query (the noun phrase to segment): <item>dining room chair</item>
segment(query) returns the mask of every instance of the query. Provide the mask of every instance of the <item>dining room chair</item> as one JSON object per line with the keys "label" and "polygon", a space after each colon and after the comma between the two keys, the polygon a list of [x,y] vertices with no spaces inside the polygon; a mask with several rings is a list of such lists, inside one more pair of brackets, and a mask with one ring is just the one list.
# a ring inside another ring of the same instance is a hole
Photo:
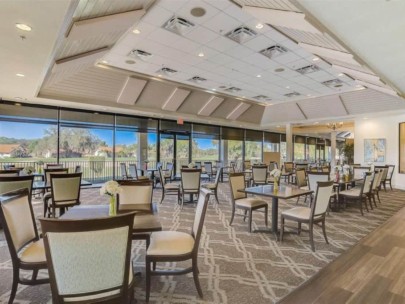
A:
{"label": "dining room chair", "polygon": [[395,169],[395,165],[386,165],[389,167],[386,179],[385,178],[385,183],[388,183],[390,187],[391,190],[393,190],[392,185],[392,179]]}
{"label": "dining room chair", "polygon": [[50,175],[53,174],[67,174],[68,172],[68,168],[51,168],[47,169],[44,169],[44,179],[45,185],[50,185],[50,179],[51,181]]}
{"label": "dining room chair", "polygon": [[24,176],[6,176],[4,177],[0,176],[0,195],[7,192],[14,191],[20,189],[26,188],[29,190],[29,194],[31,197],[32,193],[32,189],[33,185],[34,177],[33,175],[26,175]]}
{"label": "dining room chair", "polygon": [[50,174],[51,190],[51,196],[49,200],[44,201],[44,218],[48,213],[48,216],[56,217],[56,209],[58,209],[61,216],[64,212],[65,208],[73,207],[80,204],[80,190],[82,173],[67,173],[63,174]]}
{"label": "dining room chair", "polygon": [[377,207],[376,198],[378,189],[378,185],[380,185],[381,178],[383,173],[383,170],[379,169],[375,169],[371,187],[370,191],[367,193],[366,194],[369,200],[370,206],[372,210],[373,208],[371,202],[372,200],[373,202],[375,207]]}
{"label": "dining room chair", "polygon": [[364,175],[366,172],[370,172],[370,167],[366,166],[354,166],[353,169],[353,178],[356,179],[363,179]]}
{"label": "dining room chair", "polygon": [[[43,241],[39,236],[37,228],[34,214],[31,202],[31,196],[28,188],[24,188],[2,194],[0,200],[0,223],[4,230],[4,233],[12,263],[13,271],[13,277],[9,300],[9,304],[13,303],[17,290],[18,284],[29,285],[33,285],[49,283],[49,279],[38,279],[38,271],[47,268],[44,246]],[[26,276],[20,277],[20,270],[28,271],[32,271],[32,276],[29,280]]]}
{"label": "dining room chair", "polygon": [[204,171],[205,171],[204,175],[208,176],[208,180],[211,181],[213,177],[214,175],[215,177],[215,171],[214,173],[212,162],[204,162]]}
{"label": "dining room chair", "polygon": [[76,164],[74,173],[82,173],[82,169],[81,165],[77,165]]}
{"label": "dining room chair", "polygon": [[283,241],[284,229],[285,224],[285,220],[289,220],[298,222],[298,235],[301,231],[301,224],[303,223],[308,224],[309,228],[309,234],[311,249],[315,253],[315,248],[313,234],[313,228],[314,224],[321,223],[324,237],[327,244],[329,244],[326,233],[326,215],[329,205],[330,196],[333,188],[333,181],[327,181],[325,182],[317,182],[315,198],[310,207],[295,207],[291,209],[286,210],[281,213],[281,222],[280,241]]}
{"label": "dining room chair", "polygon": [[172,162],[168,162],[166,165],[166,169],[162,171],[165,178],[165,182],[167,182],[172,183],[173,175],[173,170],[174,166]]}
{"label": "dining room chair", "polygon": [[200,192],[201,174],[201,169],[194,169],[184,168],[186,169],[181,169],[180,173],[181,175],[181,198],[182,196],[181,202],[181,206],[183,209],[185,199],[185,195],[190,195],[190,197],[197,196],[197,200]]}
{"label": "dining room chair", "polygon": [[8,169],[6,170],[0,170],[0,177],[4,177],[19,176],[19,171],[14,169]]}
{"label": "dining room chair", "polygon": [[149,178],[148,176],[138,175],[138,170],[136,164],[129,164],[128,167],[129,175],[132,179],[139,180],[149,180]]}
{"label": "dining room chair", "polygon": [[60,169],[64,168],[63,164],[57,164],[49,163],[44,165],[44,169]]}
{"label": "dining room chair", "polygon": [[252,179],[251,177],[252,182],[252,186],[263,185],[267,184],[268,182],[268,173],[267,166],[265,165],[253,165],[252,168]]}
{"label": "dining room chair", "polygon": [[126,163],[120,163],[120,171],[122,179],[128,179],[129,177],[127,170]]}
{"label": "dining room chair", "polygon": [[380,188],[381,190],[383,186],[385,193],[386,191],[386,182],[388,175],[389,170],[389,166],[375,166],[375,169],[381,169],[383,170],[381,179],[380,184]]}
{"label": "dining room chair", "polygon": [[216,173],[216,175],[214,183],[205,183],[200,186],[209,190],[210,190],[211,194],[214,195],[215,199],[217,202],[217,204],[219,204],[218,193],[218,189],[219,181],[222,175],[223,168],[219,168]]}
{"label": "dining room chair", "polygon": [[363,180],[359,187],[355,187],[348,190],[342,191],[339,192],[338,197],[339,202],[343,201],[346,206],[347,201],[348,202],[357,202],[362,216],[364,216],[363,209],[363,203],[364,201],[365,205],[367,212],[368,212],[367,200],[368,198],[366,194],[367,193],[371,190],[372,178],[373,178],[372,173],[373,172],[365,172],[364,175]]}
{"label": "dining room chair", "polygon": [[273,171],[274,169],[278,169],[278,163],[274,161],[270,161],[269,166],[269,172]]}
{"label": "dining room chair", "polygon": [[[206,212],[210,193],[209,189],[201,189],[195,212],[194,221],[190,233],[175,231],[169,231],[153,232],[151,236],[151,242],[146,253],[146,302],[148,302],[150,297],[151,281],[151,276],[162,275],[180,275],[192,272],[195,285],[199,295],[202,299],[203,295],[199,280],[198,257],[198,251]],[[155,270],[156,263],[170,263],[184,261],[191,260],[191,267],[178,270]],[[154,266],[152,270],[152,263]]]}
{"label": "dining room chair", "polygon": [[177,200],[179,205],[180,203],[181,196],[180,191],[180,185],[176,183],[166,182],[166,178],[163,170],[160,168],[159,170],[159,174],[161,182],[162,190],[162,195],[160,203],[161,205],[166,195],[177,195]]}
{"label": "dining room chair", "polygon": [[251,160],[244,160],[243,163],[243,170],[246,171],[251,170],[252,168]]}
{"label": "dining room chair", "polygon": [[[302,168],[300,169],[296,169],[296,185],[299,189],[308,190],[309,190],[309,188],[307,178],[306,169]],[[305,194],[304,204],[305,202],[306,204],[307,196],[309,195]],[[297,199],[296,204],[298,204],[299,200],[301,197],[300,195]]]}
{"label": "dining room chair", "polygon": [[[308,172],[307,173],[307,179],[308,189],[314,191],[315,194],[315,192],[317,188],[317,182],[322,182],[329,181],[330,179],[330,174],[327,172],[314,172],[310,171]],[[314,196],[314,194],[313,193],[311,196],[311,202]]]}
{"label": "dining room chair", "polygon": [[134,275],[131,260],[132,229],[134,220],[134,213],[127,213],[117,216],[93,219],[74,220],[68,219],[40,219],[44,240],[46,257],[48,265],[53,304],[73,302],[80,303],[132,303],[134,291]]}
{"label": "dining room chair", "polygon": [[[268,205],[266,201],[252,197],[247,197],[247,194],[243,192],[239,192],[238,190],[245,189],[245,177],[244,173],[231,173],[229,176],[229,181],[231,192],[232,213],[230,223],[232,225],[235,215],[244,217],[245,222],[247,214],[248,216],[248,222],[249,232],[253,231],[252,230],[253,211],[264,209],[264,214],[265,226],[268,227]],[[243,210],[244,214],[236,213],[237,209]]]}

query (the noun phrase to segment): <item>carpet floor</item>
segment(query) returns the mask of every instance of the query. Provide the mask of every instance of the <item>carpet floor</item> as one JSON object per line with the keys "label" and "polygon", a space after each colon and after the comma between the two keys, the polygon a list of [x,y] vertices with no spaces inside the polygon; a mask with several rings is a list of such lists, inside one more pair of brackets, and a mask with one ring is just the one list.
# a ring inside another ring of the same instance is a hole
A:
{"label": "carpet floor", "polygon": [[[272,234],[264,233],[249,233],[247,223],[240,217],[236,217],[232,226],[229,225],[231,210],[229,184],[225,183],[219,187],[219,205],[212,199],[208,208],[200,244],[199,259],[200,280],[204,296],[203,300],[199,298],[191,275],[153,277],[150,303],[275,303],[314,275],[345,251],[388,219],[405,205],[405,192],[397,190],[380,193],[382,204],[362,216],[356,206],[349,206],[341,212],[331,212],[327,217],[326,223],[329,245],[325,243],[321,228],[315,227],[314,235],[316,252],[311,251],[307,226],[303,225],[302,235],[296,235],[296,223],[285,222],[288,226],[283,242],[276,242]],[[159,216],[165,230],[190,231],[194,216],[195,205],[187,205],[181,210],[177,204],[175,196],[168,196],[159,207]],[[7,303],[9,296],[12,279],[12,265],[3,232],[0,229],[0,303]],[[134,240],[132,252],[135,270],[141,272],[142,276],[136,278],[135,297],[139,303],[144,303],[145,295],[145,242]],[[51,293],[49,285],[33,286],[19,285],[15,303],[51,303]],[[107,198],[99,196],[98,189],[87,189],[82,191],[82,204],[107,204]],[[254,213],[253,224],[254,229],[264,228],[264,219],[261,213]],[[279,204],[279,214],[283,210],[296,206],[296,199],[286,201],[281,200]],[[186,263],[165,263],[157,267],[170,269],[189,265]],[[41,216],[42,204],[40,200],[34,200],[34,209],[37,216]],[[158,187],[154,192],[154,202],[160,202],[161,191]],[[47,278],[47,272],[43,271],[39,275]],[[304,205],[303,198],[299,204]],[[28,277],[29,273],[22,274]]]}

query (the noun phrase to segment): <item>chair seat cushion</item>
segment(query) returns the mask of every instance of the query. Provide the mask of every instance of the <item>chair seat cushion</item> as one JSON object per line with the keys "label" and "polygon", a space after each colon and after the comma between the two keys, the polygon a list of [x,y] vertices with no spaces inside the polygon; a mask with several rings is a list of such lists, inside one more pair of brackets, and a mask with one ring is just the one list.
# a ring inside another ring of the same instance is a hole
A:
{"label": "chair seat cushion", "polygon": [[212,190],[216,188],[216,184],[214,183],[206,183],[208,184],[203,184],[202,187],[205,188]]}
{"label": "chair seat cushion", "polygon": [[161,231],[157,232],[153,232],[151,236],[150,245],[147,250],[147,256],[173,256],[187,254],[192,252],[194,245],[194,238],[190,234],[182,232],[176,231]]}
{"label": "chair seat cushion", "polygon": [[179,187],[179,184],[173,183],[167,183],[169,184],[165,184],[164,186],[166,190],[175,190],[179,189],[180,185]]}
{"label": "chair seat cushion", "polygon": [[356,188],[352,188],[352,189],[339,192],[339,195],[351,197],[356,197],[360,196],[360,189]]}
{"label": "chair seat cushion", "polygon": [[267,206],[267,202],[264,201],[260,199],[254,198],[243,198],[235,201],[235,204],[238,206],[250,208],[261,206]]}
{"label": "chair seat cushion", "polygon": [[309,220],[310,218],[311,212],[311,208],[305,207],[294,207],[296,208],[289,209],[282,212],[282,215],[285,216],[292,218],[300,219],[304,219]]}
{"label": "chair seat cushion", "polygon": [[138,180],[149,180],[149,177],[147,176],[138,176]]}
{"label": "chair seat cushion", "polygon": [[133,228],[135,231],[145,229],[146,231],[161,230],[162,226],[159,220],[159,217],[155,215],[151,214],[136,214],[135,218],[134,219],[134,223]]}
{"label": "chair seat cushion", "polygon": [[20,257],[20,261],[27,263],[42,263],[40,262],[46,263],[46,259],[44,246],[43,239],[41,239],[28,245],[22,253]]}
{"label": "chair seat cushion", "polygon": [[304,187],[300,187],[300,189],[305,190],[309,190],[309,187],[307,186],[302,186]]}

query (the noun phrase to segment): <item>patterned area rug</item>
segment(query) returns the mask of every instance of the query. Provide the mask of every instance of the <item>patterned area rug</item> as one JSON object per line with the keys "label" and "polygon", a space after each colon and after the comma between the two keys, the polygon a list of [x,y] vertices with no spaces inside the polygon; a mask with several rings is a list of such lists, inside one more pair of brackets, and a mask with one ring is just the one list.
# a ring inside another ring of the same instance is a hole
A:
{"label": "patterned area rug", "polygon": [[[219,195],[219,205],[212,199],[208,208],[199,251],[200,280],[205,299],[199,298],[191,275],[152,277],[151,303],[275,303],[310,278],[362,238],[384,222],[405,205],[405,192],[396,190],[381,193],[382,204],[362,217],[357,207],[351,206],[340,212],[331,212],[327,219],[327,233],[330,244],[326,244],[323,238],[321,229],[317,226],[314,233],[316,252],[311,252],[307,228],[304,224],[300,237],[296,233],[296,224],[287,222],[288,227],[283,242],[276,242],[273,236],[267,233],[249,233],[247,223],[240,217],[236,217],[233,225],[229,226],[231,207],[228,183],[220,184]],[[165,230],[190,231],[194,215],[195,205],[185,205],[182,211],[176,203],[176,197],[168,196],[159,208],[159,215]],[[8,301],[12,278],[12,266],[2,230],[0,230],[0,304]],[[27,286],[19,285],[15,303],[51,303],[51,294],[49,285],[35,286]],[[141,241],[135,241],[132,252],[135,268],[143,274],[137,278],[135,296],[139,303],[144,303],[145,269],[144,262],[145,244]],[[106,203],[107,199],[99,196],[98,189],[87,189],[82,191],[82,204],[95,204]],[[263,214],[256,213],[253,219],[253,229],[264,228]],[[278,212],[296,206],[296,199],[280,202]],[[168,263],[157,266],[170,269],[187,265],[183,263]],[[42,203],[37,199],[34,203],[36,215],[40,216],[42,211]],[[160,202],[161,191],[158,187],[154,192],[154,202]],[[48,274],[44,272],[39,274],[45,278]],[[303,198],[298,204],[304,205]]]}

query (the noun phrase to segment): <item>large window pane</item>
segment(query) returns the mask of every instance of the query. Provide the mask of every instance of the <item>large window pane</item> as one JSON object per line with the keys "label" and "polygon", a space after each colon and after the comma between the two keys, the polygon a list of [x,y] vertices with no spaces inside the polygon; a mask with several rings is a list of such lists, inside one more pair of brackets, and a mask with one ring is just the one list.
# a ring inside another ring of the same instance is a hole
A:
{"label": "large window pane", "polygon": [[238,169],[242,169],[242,161],[243,145],[243,141],[233,140],[227,140],[227,151],[224,152],[227,153],[228,162],[234,161]]}
{"label": "large window pane", "polygon": [[197,161],[201,161],[202,163],[206,161],[210,161],[214,163],[219,160],[219,139],[197,138],[193,137],[192,154],[192,158],[193,162]]}
{"label": "large window pane", "polygon": [[250,160],[252,165],[253,164],[258,163],[262,161],[262,142],[252,141],[246,141],[245,144],[245,160]]}

